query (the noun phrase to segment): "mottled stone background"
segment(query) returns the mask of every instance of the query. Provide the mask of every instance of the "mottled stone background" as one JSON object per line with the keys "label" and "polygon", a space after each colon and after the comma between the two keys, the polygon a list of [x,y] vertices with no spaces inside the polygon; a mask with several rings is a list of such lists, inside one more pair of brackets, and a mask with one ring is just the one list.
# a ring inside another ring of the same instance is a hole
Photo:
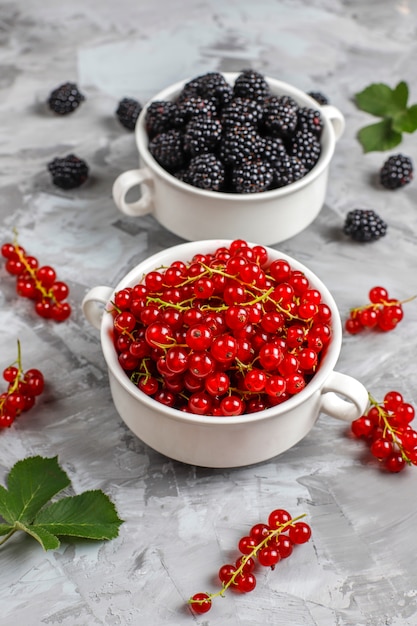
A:
{"label": "mottled stone background", "polygon": [[[39,367],[45,374],[48,388],[35,408],[0,435],[0,476],[2,484],[15,461],[31,455],[57,456],[72,480],[75,493],[99,487],[112,497],[124,521],[119,538],[108,543],[63,543],[59,550],[45,553],[31,538],[15,537],[0,549],[0,625],[101,625],[310,626],[417,626],[416,507],[417,468],[409,468],[400,475],[386,475],[365,455],[363,446],[346,435],[346,425],[323,415],[304,441],[276,459],[253,467],[222,471],[184,466],[151,450],[129,432],[113,408],[98,333],[84,318],[79,305],[88,288],[100,284],[112,286],[133,266],[148,255],[182,241],[159,226],[152,217],[124,218],[110,197],[112,184],[119,172],[138,166],[134,136],[120,126],[114,114],[119,98],[132,95],[143,102],[170,83],[211,70],[238,71],[248,66],[305,90],[322,90],[343,113],[347,124],[333,160],[326,204],[316,221],[304,232],[278,247],[308,265],[329,286],[343,314],[365,300],[370,286],[383,283],[400,300],[416,293],[417,185],[392,193],[378,187],[376,175],[387,154],[363,154],[355,133],[373,119],[356,108],[352,96],[371,82],[409,82],[411,102],[417,102],[416,3],[409,0],[230,0],[226,2],[201,0],[105,1],[1,0],[0,5],[0,233],[3,244],[17,227],[21,244],[70,284],[74,314],[60,326],[35,317],[28,302],[16,296],[14,280],[0,267],[0,367],[15,359],[17,338],[21,340],[25,367]],[[294,515],[306,512],[313,530],[312,540],[274,570],[260,573],[255,592],[241,596],[232,593],[217,601],[208,615],[193,618],[183,604],[195,591],[215,591],[218,567],[236,557],[235,547],[239,537],[276,507],[285,507]],[[404,320],[392,334],[345,337],[338,369],[361,380],[378,398],[394,387],[409,401],[416,404],[415,368],[416,303],[408,303]],[[357,207],[375,209],[389,224],[387,237],[373,245],[356,245],[341,234],[345,213]],[[90,163],[91,179],[79,190],[64,192],[53,186],[45,166],[52,158],[74,152]],[[87,99],[73,116],[61,119],[51,115],[44,105],[51,89],[68,80],[76,81]],[[406,135],[400,149],[417,161],[416,137]]]}

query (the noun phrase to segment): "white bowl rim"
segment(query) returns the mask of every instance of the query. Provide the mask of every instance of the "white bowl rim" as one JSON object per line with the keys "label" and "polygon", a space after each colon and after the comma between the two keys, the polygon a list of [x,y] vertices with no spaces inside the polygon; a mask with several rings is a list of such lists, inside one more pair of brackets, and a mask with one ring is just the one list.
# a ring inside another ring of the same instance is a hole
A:
{"label": "white bowl rim", "polygon": [[[340,315],[335,300],[323,282],[305,265],[287,254],[267,246],[263,246],[274,259],[285,258],[293,268],[303,271],[313,286],[319,290],[325,303],[330,307],[332,314],[331,322],[332,338],[317,372],[303,390],[283,402],[268,409],[252,413],[247,413],[237,416],[225,416],[197,415],[166,406],[140,391],[129,378],[118,362],[116,350],[111,339],[113,316],[104,312],[100,330],[102,350],[110,372],[128,393],[154,412],[161,413],[167,418],[186,423],[210,426],[222,425],[226,427],[275,418],[293,409],[320,389],[333,370],[339,357],[342,343],[342,328]],[[231,239],[211,239],[188,242],[176,245],[156,253],[140,262],[122,278],[113,290],[106,305],[106,311],[110,308],[115,293],[125,287],[134,285],[141,281],[145,273],[178,260],[190,261],[194,254],[213,251],[219,247],[231,245]],[[250,247],[259,244],[247,242]]]}
{"label": "white bowl rim", "polygon": [[[325,146],[321,140],[321,154],[316,164],[305,176],[294,182],[283,187],[265,191],[246,194],[238,194],[205,190],[185,183],[168,172],[156,161],[149,151],[148,146],[149,139],[145,127],[145,120],[147,109],[153,101],[170,100],[181,91],[182,87],[192,79],[181,80],[167,87],[153,96],[144,106],[138,118],[135,130],[136,141],[139,153],[145,164],[167,183],[176,188],[186,191],[199,197],[211,198],[230,203],[239,202],[249,202],[254,200],[269,201],[274,198],[284,197],[304,187],[317,178],[328,166],[335,150],[336,141],[334,129],[326,114],[326,107],[321,105],[310,96],[301,90],[285,82],[266,76],[264,77],[270,87],[280,93],[294,97],[297,103],[320,111],[323,122],[323,135],[326,140]],[[224,76],[229,83],[233,83],[240,72],[218,72]]]}

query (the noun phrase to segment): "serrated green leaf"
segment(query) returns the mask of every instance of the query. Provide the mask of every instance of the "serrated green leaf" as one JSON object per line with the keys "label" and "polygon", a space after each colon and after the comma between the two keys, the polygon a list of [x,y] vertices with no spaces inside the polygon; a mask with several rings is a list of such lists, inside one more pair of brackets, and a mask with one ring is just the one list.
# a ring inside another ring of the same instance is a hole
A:
{"label": "serrated green leaf", "polygon": [[391,149],[401,143],[402,135],[392,128],[392,124],[390,119],[385,119],[380,122],[362,128],[358,133],[358,139],[366,153],[374,151],[383,151]]}
{"label": "serrated green leaf", "polygon": [[43,509],[35,518],[33,526],[37,529],[42,528],[55,535],[62,536],[73,536],[99,540],[116,538],[118,534],[118,529],[122,522],[118,515],[114,505],[105,493],[99,490],[91,490],[78,495],[63,498]]}
{"label": "serrated green leaf", "polygon": [[413,105],[407,109],[403,112],[394,118],[392,124],[393,129],[398,132],[403,132],[412,133],[417,130],[417,105]]}
{"label": "serrated green leaf", "polygon": [[67,475],[58,464],[57,457],[51,458],[44,458],[40,456],[34,456],[18,461],[9,472],[7,483],[8,490],[1,486],[0,493],[0,514],[8,523],[13,524],[17,521],[24,523],[30,523],[41,508],[55,495],[71,484]]}
{"label": "serrated green leaf", "polygon": [[45,550],[56,549],[60,546],[60,542],[58,538],[53,534],[46,529],[33,525],[27,525],[16,523],[16,530],[21,530],[25,532],[31,536],[39,542]]}
{"label": "serrated green leaf", "polygon": [[383,83],[374,83],[365,88],[362,92],[355,94],[356,105],[362,110],[379,117],[392,117],[397,115],[406,109],[408,97],[408,87],[406,82],[402,81],[393,89]]}

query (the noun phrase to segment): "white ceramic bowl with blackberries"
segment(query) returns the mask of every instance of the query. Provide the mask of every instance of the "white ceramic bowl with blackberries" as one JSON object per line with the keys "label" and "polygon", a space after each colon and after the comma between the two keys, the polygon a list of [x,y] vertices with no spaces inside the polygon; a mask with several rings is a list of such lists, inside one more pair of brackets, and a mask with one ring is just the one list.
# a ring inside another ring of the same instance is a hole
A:
{"label": "white ceramic bowl with blackberries", "polygon": [[95,286],[87,293],[82,304],[85,317],[100,332],[102,349],[107,366],[113,401],[120,416],[132,432],[150,447],[172,459],[193,465],[222,468],[250,465],[270,459],[292,447],[310,432],[321,412],[351,423],[367,409],[368,397],[365,387],[351,376],[335,371],[342,344],[342,325],[335,302],[326,286],[306,267],[294,259],[274,249],[236,240],[206,240],[185,243],[163,250],[138,264],[115,287]]}
{"label": "white ceramic bowl with blackberries", "polygon": [[[114,182],[113,197],[118,209],[130,216],[153,215],[162,226],[185,240],[198,240],[204,238],[245,238],[270,246],[292,237],[312,223],[324,204],[328,181],[329,168],[336,144],[344,129],[344,116],[332,105],[321,106],[315,99],[291,85],[248,70],[240,73],[210,73],[174,84],[160,92],[144,106],[136,124],[135,133],[139,157],[139,168],[122,172]],[[139,200],[131,201],[134,187],[140,189]]]}

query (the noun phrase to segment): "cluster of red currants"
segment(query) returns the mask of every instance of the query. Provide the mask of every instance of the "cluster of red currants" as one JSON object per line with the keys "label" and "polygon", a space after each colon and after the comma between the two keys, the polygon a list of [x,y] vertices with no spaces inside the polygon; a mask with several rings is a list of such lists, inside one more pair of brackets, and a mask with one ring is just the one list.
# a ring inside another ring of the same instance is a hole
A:
{"label": "cluster of red currants", "polygon": [[252,591],[256,585],[255,571],[257,564],[274,569],[279,561],[290,556],[295,545],[307,542],[311,536],[311,528],[307,523],[299,521],[304,515],[294,518],[284,509],[276,509],[270,513],[267,524],[259,523],[251,528],[249,535],[242,537],[238,544],[240,554],[234,564],[226,564],[221,567],[218,574],[222,586],[221,590],[213,594],[201,592],[194,595],[189,599],[188,603],[195,612],[202,614],[210,610],[213,599],[219,596],[223,596],[224,592],[229,589],[244,593]]}
{"label": "cluster of red currants", "polygon": [[36,313],[43,318],[51,319],[57,322],[61,322],[67,319],[71,313],[71,305],[65,301],[69,293],[68,285],[64,282],[56,280],[56,272],[51,266],[39,266],[38,260],[34,257],[26,254],[25,250],[16,243],[4,243],[1,249],[2,256],[6,259],[5,268],[9,274],[16,276],[16,290],[18,295],[33,300]]}
{"label": "cluster of red currants", "polygon": [[414,406],[406,402],[398,391],[390,391],[384,395],[384,400],[380,403],[370,396],[370,407],[367,413],[352,422],[351,429],[355,437],[366,439],[372,456],[380,461],[387,470],[394,473],[402,471],[406,465],[417,465],[417,432],[410,425],[415,415]]}
{"label": "cluster of red currants", "polygon": [[24,371],[22,368],[20,343],[18,341],[18,355],[16,361],[3,370],[3,378],[8,384],[7,391],[0,394],[0,428],[10,427],[16,418],[23,412],[27,411],[34,406],[37,397],[43,392],[44,386],[44,377],[40,370],[34,368]]}
{"label": "cluster of red currants", "polygon": [[235,240],[227,247],[220,247],[213,254],[196,254],[190,262],[175,261],[170,266],[146,273],[141,283],[122,289],[115,294],[113,305],[114,343],[120,364],[132,381],[144,392],[163,404],[195,414],[229,416],[259,411],[280,403],[302,390],[315,374],[331,337],[331,311],[318,290],[312,286],[304,273],[291,267],[287,260],[281,258],[271,262],[264,246],[251,246],[243,240]]}
{"label": "cluster of red currants", "polygon": [[[349,318],[345,321],[345,328],[348,333],[353,334],[357,334],[365,329],[373,329],[386,332],[394,330],[398,323],[402,320],[404,315],[402,305],[405,301],[389,298],[387,290],[383,287],[379,286],[375,286],[369,292],[369,303],[363,306],[351,309]],[[410,298],[407,301],[414,299]]]}

